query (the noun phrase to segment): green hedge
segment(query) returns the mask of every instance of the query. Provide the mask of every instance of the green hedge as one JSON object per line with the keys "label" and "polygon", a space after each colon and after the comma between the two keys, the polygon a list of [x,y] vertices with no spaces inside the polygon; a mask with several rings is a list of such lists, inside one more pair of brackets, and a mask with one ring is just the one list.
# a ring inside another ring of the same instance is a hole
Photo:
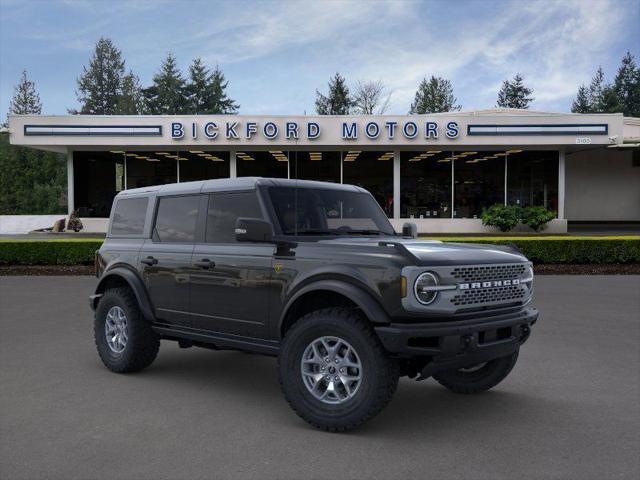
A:
{"label": "green hedge", "polygon": [[65,240],[0,240],[0,265],[70,265],[93,264],[95,251],[100,247],[103,241],[99,239],[67,239]]}
{"label": "green hedge", "polygon": [[[495,244],[511,244],[516,246],[531,260],[536,263],[596,264],[615,263],[640,263],[640,237],[574,237],[566,236],[522,237],[515,236],[511,237],[441,237],[436,239],[450,242]],[[0,240],[0,265],[69,265],[92,264],[95,252],[102,243],[102,239],[68,239],[64,240]]]}
{"label": "green hedge", "polygon": [[634,236],[622,237],[592,237],[584,236],[580,237],[562,236],[530,237],[452,237],[436,238],[440,240],[449,242],[495,244],[510,244],[516,246],[533,262],[537,264],[547,263],[562,264],[601,264],[624,263],[640,263],[640,237]]}

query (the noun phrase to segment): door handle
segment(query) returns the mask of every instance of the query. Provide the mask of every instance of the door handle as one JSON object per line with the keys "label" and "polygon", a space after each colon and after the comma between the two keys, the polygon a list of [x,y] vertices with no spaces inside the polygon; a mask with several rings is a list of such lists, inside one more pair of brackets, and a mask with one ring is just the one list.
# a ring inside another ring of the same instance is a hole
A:
{"label": "door handle", "polygon": [[204,269],[214,268],[216,263],[206,258],[199,261],[194,262],[194,266]]}
{"label": "door handle", "polygon": [[150,266],[154,265],[158,263],[158,260],[152,256],[149,256],[141,260],[141,263],[143,263]]}

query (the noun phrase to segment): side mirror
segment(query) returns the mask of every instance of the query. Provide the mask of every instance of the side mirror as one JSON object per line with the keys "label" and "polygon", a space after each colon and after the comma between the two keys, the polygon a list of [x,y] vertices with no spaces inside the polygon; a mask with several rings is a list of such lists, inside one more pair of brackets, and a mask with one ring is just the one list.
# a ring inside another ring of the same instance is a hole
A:
{"label": "side mirror", "polygon": [[254,218],[238,218],[235,227],[235,234],[237,242],[273,243],[273,229],[271,223],[262,219]]}
{"label": "side mirror", "polygon": [[402,231],[402,236],[404,237],[413,238],[417,238],[418,234],[417,227],[415,223],[410,223],[408,222],[403,224]]}

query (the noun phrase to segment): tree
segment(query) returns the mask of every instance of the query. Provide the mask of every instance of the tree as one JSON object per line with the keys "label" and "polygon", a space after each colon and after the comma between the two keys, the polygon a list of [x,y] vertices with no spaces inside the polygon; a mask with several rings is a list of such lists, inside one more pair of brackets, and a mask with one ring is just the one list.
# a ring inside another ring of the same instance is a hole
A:
{"label": "tree", "polygon": [[[81,105],[79,113],[86,114],[110,115],[118,113],[118,101],[122,91],[122,84],[125,73],[125,64],[120,50],[116,48],[112,41],[107,38],[100,38],[96,44],[95,50],[88,67],[83,67],[83,73],[77,81],[78,85],[77,98]],[[75,110],[70,112],[77,113]]]}
{"label": "tree", "polygon": [[217,65],[211,74],[204,64],[201,59],[195,59],[189,69],[190,76],[188,84],[186,86],[186,94],[190,113],[195,114],[232,114],[237,113],[239,106],[236,102],[227,96],[226,91],[228,84],[223,73]]}
{"label": "tree", "polygon": [[513,81],[506,80],[503,82],[502,87],[498,94],[497,106],[504,108],[527,109],[534,99],[530,96],[534,91],[524,85],[524,78],[519,73],[514,76]]}
{"label": "tree", "polygon": [[329,87],[328,95],[326,96],[316,90],[316,110],[319,115],[346,115],[350,113],[355,101],[351,97],[345,79],[338,72],[330,80],[328,85]]}
{"label": "tree", "polygon": [[[9,135],[3,133],[0,137],[0,214],[41,214],[64,213],[66,209],[66,160],[62,155],[54,153],[14,146],[9,144]],[[27,74],[23,71],[20,82],[16,87],[13,98],[10,102],[9,114],[41,114],[42,106],[34,83],[27,79]]]}
{"label": "tree", "polygon": [[571,112],[576,113],[591,113],[591,105],[590,101],[589,92],[585,86],[581,85],[578,90],[576,98],[572,103]]}
{"label": "tree", "polygon": [[604,108],[604,92],[607,87],[603,70],[601,66],[599,66],[589,85],[589,100],[591,113],[602,113]]}
{"label": "tree", "polygon": [[457,100],[453,93],[453,88],[450,81],[440,77],[431,76],[429,80],[425,78],[421,81],[410,109],[409,114],[422,114],[442,112],[456,111],[460,110],[461,106],[456,104]]}
{"label": "tree", "polygon": [[122,80],[121,91],[116,104],[116,110],[117,114],[128,115],[136,115],[144,113],[144,99],[138,77],[130,71]]}
{"label": "tree", "polygon": [[355,113],[366,115],[383,114],[388,109],[390,101],[391,93],[385,94],[386,88],[382,80],[376,81],[358,81],[356,88],[354,103]]}
{"label": "tree", "polygon": [[623,58],[614,81],[613,87],[617,96],[619,105],[625,116],[632,116],[636,117],[640,116],[640,70],[636,65],[633,55],[628,51]]}
{"label": "tree", "polygon": [[180,114],[188,112],[188,102],[186,97],[185,82],[179,69],[175,58],[170,52],[163,62],[160,70],[153,78],[153,85],[143,91],[146,103],[147,110],[152,114]]}
{"label": "tree", "polygon": [[14,90],[14,95],[10,103],[9,109],[9,113],[18,115],[33,114],[41,114],[42,108],[42,104],[39,96],[36,90],[34,82],[29,80],[28,79],[26,70],[23,70],[19,83]]}

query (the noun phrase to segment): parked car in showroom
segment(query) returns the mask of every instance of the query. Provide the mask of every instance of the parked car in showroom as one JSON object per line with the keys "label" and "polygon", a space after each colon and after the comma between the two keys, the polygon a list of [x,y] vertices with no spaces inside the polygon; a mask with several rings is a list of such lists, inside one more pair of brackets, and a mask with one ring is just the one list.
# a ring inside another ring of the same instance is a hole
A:
{"label": "parked car in showroom", "polygon": [[278,356],[278,373],[283,394],[295,412],[312,425],[330,431],[344,431],[357,427],[380,412],[390,400],[402,375],[422,380],[432,377],[452,392],[468,394],[486,391],[501,382],[511,371],[539,313],[529,305],[533,294],[533,265],[518,251],[510,247],[447,243],[415,239],[415,226],[407,225],[399,235],[371,194],[360,187],[319,182],[260,178],[237,178],[166,185],[122,191],[114,200],[107,237],[96,256],[96,268],[100,281],[89,303],[95,311],[95,340],[100,358],[110,370],[121,373],[142,370],[155,360],[161,340],[177,341],[181,347],[242,350]]}

